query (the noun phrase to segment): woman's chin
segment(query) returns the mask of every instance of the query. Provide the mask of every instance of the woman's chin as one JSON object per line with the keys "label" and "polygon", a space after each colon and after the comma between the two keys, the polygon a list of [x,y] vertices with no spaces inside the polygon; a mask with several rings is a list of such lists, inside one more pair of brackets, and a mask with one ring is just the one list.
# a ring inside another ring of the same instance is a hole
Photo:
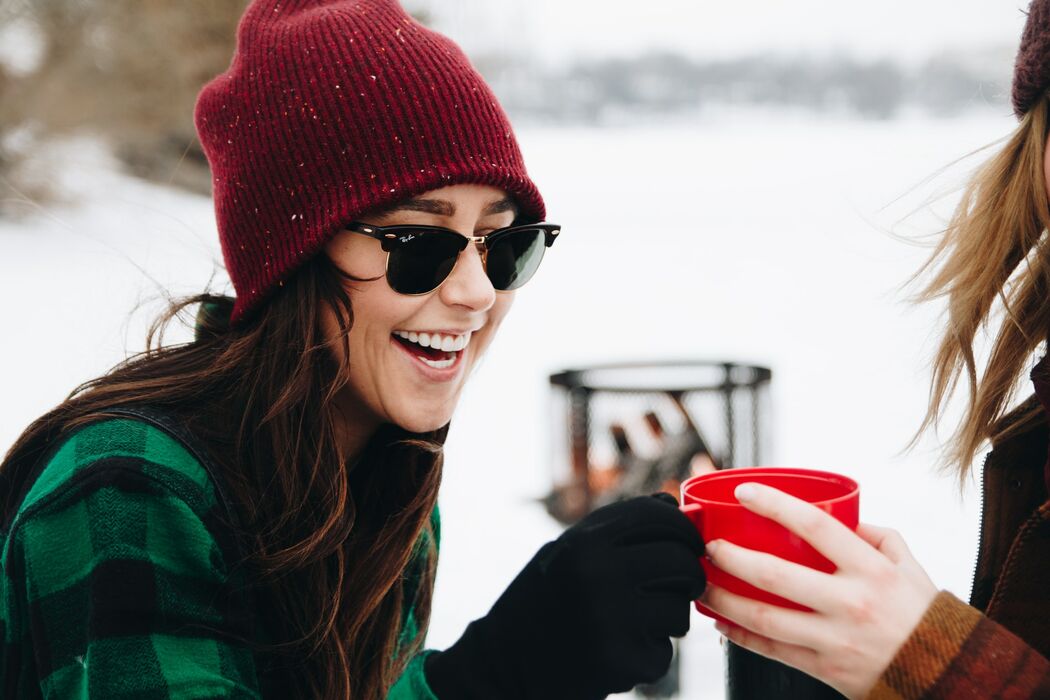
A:
{"label": "woman's chin", "polygon": [[391,416],[392,422],[408,432],[417,433],[426,433],[435,431],[447,424],[452,418],[451,412],[442,410],[432,411],[410,411]]}

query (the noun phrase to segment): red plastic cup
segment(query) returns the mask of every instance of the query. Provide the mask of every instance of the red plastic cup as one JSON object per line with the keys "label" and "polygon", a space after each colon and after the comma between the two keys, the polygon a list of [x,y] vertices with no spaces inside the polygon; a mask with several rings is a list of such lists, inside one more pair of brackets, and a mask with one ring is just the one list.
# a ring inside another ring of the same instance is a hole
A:
{"label": "red plastic cup", "polygon": [[[774,521],[753,513],[740,504],[733,493],[740,484],[751,482],[773,487],[810,503],[827,512],[854,531],[859,523],[859,486],[853,479],[830,472],[789,468],[752,467],[729,469],[690,478],[681,485],[681,509],[697,529],[705,543],[715,540],[724,540],[746,548],[772,554],[787,560],[832,574],[836,567],[807,543]],[[715,567],[706,556],[700,559],[708,581],[724,589],[742,596],[787,608],[806,611],[810,609],[755,587]],[[697,601],[694,606],[700,613],[721,621],[727,621]]]}

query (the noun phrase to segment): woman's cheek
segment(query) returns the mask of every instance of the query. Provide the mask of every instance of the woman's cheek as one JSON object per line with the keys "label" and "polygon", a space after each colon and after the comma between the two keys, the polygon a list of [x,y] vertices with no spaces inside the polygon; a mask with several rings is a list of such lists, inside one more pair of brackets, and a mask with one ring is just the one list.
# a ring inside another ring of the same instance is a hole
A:
{"label": "woman's cheek", "polygon": [[480,357],[489,346],[499,330],[503,321],[510,309],[513,303],[513,296],[514,292],[500,293],[500,297],[497,302],[490,311],[488,322],[484,329],[484,334],[482,338],[482,342],[476,350],[476,356]]}
{"label": "woman's cheek", "polygon": [[497,300],[490,313],[489,317],[494,326],[494,334],[501,324],[513,305],[516,292],[511,290],[510,292],[500,292],[497,296]]}

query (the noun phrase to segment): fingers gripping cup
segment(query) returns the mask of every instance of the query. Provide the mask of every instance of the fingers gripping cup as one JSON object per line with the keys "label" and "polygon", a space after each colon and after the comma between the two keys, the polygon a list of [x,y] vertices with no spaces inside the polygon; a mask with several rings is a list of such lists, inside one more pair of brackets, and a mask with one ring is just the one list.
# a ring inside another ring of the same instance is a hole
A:
{"label": "fingers gripping cup", "polygon": [[[855,481],[844,476],[828,472],[787,468],[736,468],[693,477],[681,485],[681,510],[694,524],[705,543],[716,540],[724,540],[749,549],[765,552],[831,574],[836,567],[806,542],[776,522],[752,512],[739,503],[734,494],[736,487],[744,483],[760,483],[785,492],[824,510],[854,531],[859,523],[859,487]],[[809,611],[809,609],[755,587],[718,569],[705,557],[700,560],[708,581],[735,594],[787,608]],[[694,604],[700,613],[722,621],[726,621],[698,601]]]}

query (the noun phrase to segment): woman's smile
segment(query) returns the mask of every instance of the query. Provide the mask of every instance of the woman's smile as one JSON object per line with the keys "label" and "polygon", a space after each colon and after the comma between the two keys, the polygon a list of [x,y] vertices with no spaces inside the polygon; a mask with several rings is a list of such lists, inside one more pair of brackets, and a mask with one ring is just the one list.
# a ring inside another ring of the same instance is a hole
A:
{"label": "woman's smile", "polygon": [[426,380],[436,382],[448,382],[458,378],[465,363],[464,358],[467,352],[472,332],[395,331],[391,336],[391,341],[396,351],[408,361],[414,369]]}

